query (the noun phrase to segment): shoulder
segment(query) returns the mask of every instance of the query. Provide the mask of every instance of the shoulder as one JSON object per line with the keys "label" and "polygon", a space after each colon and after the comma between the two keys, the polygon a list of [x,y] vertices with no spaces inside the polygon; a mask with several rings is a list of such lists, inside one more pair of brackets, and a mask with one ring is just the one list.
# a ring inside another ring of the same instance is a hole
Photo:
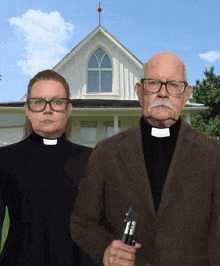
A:
{"label": "shoulder", "polygon": [[26,139],[25,139],[21,141],[16,143],[5,146],[0,147],[0,154],[11,152],[16,152],[14,151],[19,150],[28,146],[27,145],[28,140]]}
{"label": "shoulder", "polygon": [[13,164],[14,165],[18,164],[19,161],[21,161],[25,154],[29,154],[28,150],[27,152],[28,147],[26,143],[27,143],[27,141],[26,139],[21,141],[20,142],[5,146],[1,147],[0,148],[0,168],[4,168],[7,167],[11,168]]}
{"label": "shoulder", "polygon": [[195,145],[197,144],[200,148],[201,149],[212,152],[215,151],[216,151],[216,153],[220,154],[220,141],[208,135],[193,127],[193,126],[182,120],[182,126],[184,127],[184,131],[187,137],[191,138]]}

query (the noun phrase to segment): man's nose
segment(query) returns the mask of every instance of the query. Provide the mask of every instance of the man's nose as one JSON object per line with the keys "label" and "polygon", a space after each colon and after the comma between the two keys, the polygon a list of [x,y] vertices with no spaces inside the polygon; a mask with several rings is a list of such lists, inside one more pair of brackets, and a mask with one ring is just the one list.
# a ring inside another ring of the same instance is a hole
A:
{"label": "man's nose", "polygon": [[163,84],[159,92],[158,91],[158,96],[167,97],[169,96],[169,94],[166,88],[165,84]]}

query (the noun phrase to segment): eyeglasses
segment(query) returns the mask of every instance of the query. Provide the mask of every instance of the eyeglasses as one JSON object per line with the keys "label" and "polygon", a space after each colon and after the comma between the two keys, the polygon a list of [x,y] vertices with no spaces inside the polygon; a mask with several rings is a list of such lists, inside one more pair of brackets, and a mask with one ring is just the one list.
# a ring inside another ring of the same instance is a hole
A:
{"label": "eyeglasses", "polygon": [[34,112],[42,112],[46,107],[46,106],[48,102],[52,110],[57,112],[61,112],[66,110],[68,106],[69,100],[67,99],[62,98],[50,100],[51,101],[47,101],[43,99],[37,98],[29,98],[27,101],[29,109]]}
{"label": "eyeglasses", "polygon": [[151,94],[159,92],[163,85],[165,85],[166,89],[170,95],[174,96],[181,95],[184,91],[185,89],[188,85],[189,84],[183,81],[171,81],[163,82],[158,80],[146,78],[147,79],[141,79],[141,82],[143,85],[144,92],[147,93]]}

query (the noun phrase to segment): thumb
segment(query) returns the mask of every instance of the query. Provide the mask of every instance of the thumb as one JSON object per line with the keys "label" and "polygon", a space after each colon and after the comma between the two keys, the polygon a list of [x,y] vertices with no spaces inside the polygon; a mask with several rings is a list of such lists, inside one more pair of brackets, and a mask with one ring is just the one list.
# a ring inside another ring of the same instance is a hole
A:
{"label": "thumb", "polygon": [[136,242],[134,248],[141,248],[142,246],[142,245]]}

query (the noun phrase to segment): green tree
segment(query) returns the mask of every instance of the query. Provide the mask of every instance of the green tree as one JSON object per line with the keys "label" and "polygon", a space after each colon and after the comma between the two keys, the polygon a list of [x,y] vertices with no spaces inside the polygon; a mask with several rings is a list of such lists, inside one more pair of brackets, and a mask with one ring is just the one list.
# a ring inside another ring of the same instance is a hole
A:
{"label": "green tree", "polygon": [[[2,77],[2,75],[0,75],[0,77]],[[0,79],[1,81],[1,78]]]}
{"label": "green tree", "polygon": [[205,68],[204,74],[206,77],[201,83],[198,79],[195,86],[193,86],[193,98],[189,100],[192,103],[202,103],[206,106],[209,106],[209,109],[202,112],[191,117],[191,122],[192,126],[193,126],[204,133],[213,137],[220,140],[220,76],[214,75],[214,67],[211,67],[208,72]]}

